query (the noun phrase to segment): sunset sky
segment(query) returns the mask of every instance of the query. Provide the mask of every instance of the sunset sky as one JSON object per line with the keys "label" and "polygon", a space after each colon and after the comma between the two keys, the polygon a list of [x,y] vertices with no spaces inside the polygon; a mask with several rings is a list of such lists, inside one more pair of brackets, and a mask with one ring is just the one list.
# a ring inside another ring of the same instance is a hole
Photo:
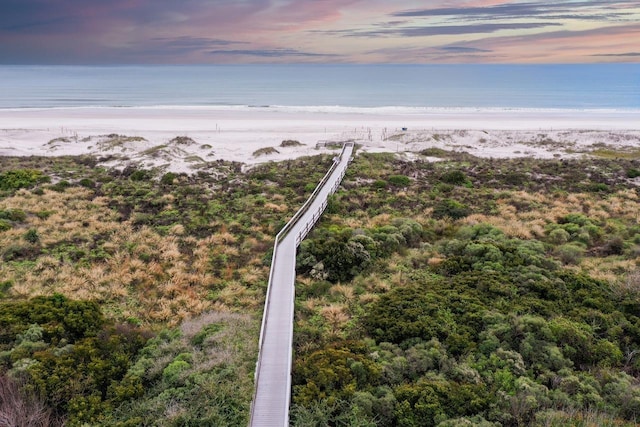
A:
{"label": "sunset sky", "polygon": [[595,1],[437,0],[426,1],[396,0],[0,0],[0,64],[110,64],[289,63],[315,62],[330,63],[553,63],[640,62],[640,1]]}

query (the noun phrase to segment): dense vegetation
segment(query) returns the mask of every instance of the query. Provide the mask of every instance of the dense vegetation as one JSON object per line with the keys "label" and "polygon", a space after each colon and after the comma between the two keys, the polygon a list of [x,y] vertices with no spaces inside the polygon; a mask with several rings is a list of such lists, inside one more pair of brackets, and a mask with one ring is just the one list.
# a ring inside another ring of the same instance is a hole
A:
{"label": "dense vegetation", "polygon": [[347,175],[343,190],[332,199],[329,214],[301,246],[297,266],[302,274],[298,288],[293,418],[296,425],[404,426],[515,425],[635,425],[640,416],[640,357],[640,276],[637,265],[640,253],[639,202],[636,186],[627,180],[636,162],[589,160],[576,161],[480,160],[464,155],[438,152],[453,158],[439,163],[401,162],[386,156],[360,156]]}
{"label": "dense vegetation", "polygon": [[[640,417],[640,272],[637,265],[640,254],[639,198],[635,183],[640,164],[634,159],[532,160],[477,159],[464,154],[428,149],[423,155],[444,157],[441,162],[404,161],[393,155],[359,155],[350,168],[340,191],[331,198],[325,217],[299,249],[292,422],[299,426],[634,425]],[[246,425],[250,402],[260,317],[274,235],[313,189],[332,161],[329,155],[276,164],[271,162],[241,173],[241,164],[217,162],[191,176],[132,168],[119,171],[96,168],[93,158],[22,159],[2,158],[0,168],[0,411],[13,409],[14,420],[36,417],[51,425]]]}
{"label": "dense vegetation", "polygon": [[96,168],[92,158],[3,158],[0,170],[2,181],[0,204],[0,410],[17,424],[46,420],[50,425],[175,425],[246,425],[252,391],[260,317],[274,235],[313,189],[331,163],[331,156],[319,156],[309,159],[259,166],[244,174],[239,164],[219,162],[192,176],[131,168],[120,171]]}

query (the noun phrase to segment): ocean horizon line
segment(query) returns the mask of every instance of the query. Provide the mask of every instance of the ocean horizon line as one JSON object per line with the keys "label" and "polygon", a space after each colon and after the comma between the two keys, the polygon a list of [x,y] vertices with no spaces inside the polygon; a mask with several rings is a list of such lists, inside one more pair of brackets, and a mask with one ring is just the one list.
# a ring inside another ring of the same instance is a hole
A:
{"label": "ocean horizon line", "polygon": [[156,105],[97,105],[67,106],[36,106],[14,107],[0,107],[0,111],[37,111],[60,110],[122,110],[126,109],[137,110],[180,110],[249,112],[253,111],[299,113],[353,114],[398,114],[402,115],[450,113],[589,113],[626,113],[631,114],[636,113],[640,114],[640,108],[627,107],[617,108],[569,108],[555,107],[551,108],[545,107],[471,107],[409,106],[394,105],[361,107],[341,105],[265,105],[231,104],[158,104]]}

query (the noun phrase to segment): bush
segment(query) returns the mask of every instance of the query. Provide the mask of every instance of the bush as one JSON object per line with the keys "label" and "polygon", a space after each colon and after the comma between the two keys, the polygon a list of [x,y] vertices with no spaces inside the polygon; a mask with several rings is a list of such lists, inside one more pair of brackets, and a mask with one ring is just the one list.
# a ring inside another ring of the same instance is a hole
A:
{"label": "bush", "polygon": [[469,215],[470,211],[468,207],[461,203],[454,200],[448,199],[444,199],[436,204],[433,211],[433,217],[437,219],[441,219],[447,217],[454,219],[460,219],[465,217]]}
{"label": "bush", "polygon": [[0,220],[5,220],[19,222],[23,222],[26,218],[26,214],[23,210],[19,209],[10,209],[6,210],[0,210]]}
{"label": "bush", "polygon": [[95,188],[95,183],[93,180],[86,178],[84,178],[79,181],[79,184],[83,187],[91,189]]}
{"label": "bush", "polygon": [[585,248],[576,244],[570,243],[559,246],[555,250],[555,255],[565,264],[570,264],[575,265],[579,264],[585,252]]}
{"label": "bush", "polygon": [[160,182],[164,185],[173,185],[174,181],[177,177],[177,174],[176,174],[172,172],[167,172],[169,173],[164,174],[161,179]]}
{"label": "bush", "polygon": [[299,142],[300,141],[294,140],[283,140],[280,145],[280,147],[294,147],[304,145]]}
{"label": "bush", "polygon": [[0,232],[8,230],[12,228],[11,224],[7,221],[3,219],[0,219]]}
{"label": "bush", "polygon": [[39,235],[36,229],[29,229],[23,236],[24,240],[32,244],[36,244],[40,239]]}
{"label": "bush", "polygon": [[129,179],[133,181],[146,181],[150,179],[151,178],[150,173],[150,172],[143,170],[135,170],[129,175]]}
{"label": "bush", "polygon": [[633,168],[631,168],[626,171],[626,176],[631,179],[633,179],[639,177],[640,177],[640,170]]}
{"label": "bush", "polygon": [[125,377],[126,372],[138,352],[149,338],[139,330],[127,325],[114,326],[105,321],[98,304],[94,302],[70,300],[60,295],[49,297],[38,297],[28,301],[0,303],[0,352],[3,356],[0,368],[13,376],[25,379],[23,390],[35,396],[42,396],[55,415],[67,418],[67,425],[96,424],[106,409],[120,404],[123,400],[142,395],[142,387],[139,379]]}
{"label": "bush", "polygon": [[466,176],[462,171],[458,170],[453,170],[444,173],[440,178],[440,181],[448,184],[457,185],[462,185],[467,184],[468,180]]}
{"label": "bush", "polygon": [[64,180],[62,180],[57,183],[50,186],[49,188],[54,191],[59,192],[64,192],[67,188],[71,186],[71,185],[68,181]]}
{"label": "bush", "polygon": [[0,190],[7,191],[13,191],[22,188],[31,188],[40,183],[49,182],[50,178],[44,175],[41,171],[30,169],[19,169],[15,170],[11,170],[0,174]]}
{"label": "bush", "polygon": [[257,157],[265,155],[277,154],[280,152],[279,151],[272,147],[265,147],[257,150],[253,152],[253,157]]}
{"label": "bush", "polygon": [[388,182],[393,185],[397,187],[407,187],[411,182],[410,178],[404,175],[392,175],[388,177]]}

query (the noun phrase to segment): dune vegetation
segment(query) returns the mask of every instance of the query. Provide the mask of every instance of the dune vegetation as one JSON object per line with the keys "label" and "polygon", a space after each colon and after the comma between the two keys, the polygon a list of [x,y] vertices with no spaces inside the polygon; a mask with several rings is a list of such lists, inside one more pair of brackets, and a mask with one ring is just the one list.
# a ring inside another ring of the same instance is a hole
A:
{"label": "dune vegetation", "polygon": [[[414,162],[388,154],[359,154],[350,167],[339,191],[331,198],[325,215],[298,251],[292,424],[302,426],[485,426],[635,425],[640,416],[640,237],[637,159],[600,157],[577,160],[483,159],[439,149],[422,152]],[[133,168],[114,170],[98,167],[91,157],[1,158],[0,172],[0,409],[18,420],[38,418],[42,425],[174,426],[247,424],[261,315],[274,235],[309,195],[331,163],[331,156],[323,155],[279,163],[265,163],[243,173],[239,163],[215,162],[191,175]]]}

